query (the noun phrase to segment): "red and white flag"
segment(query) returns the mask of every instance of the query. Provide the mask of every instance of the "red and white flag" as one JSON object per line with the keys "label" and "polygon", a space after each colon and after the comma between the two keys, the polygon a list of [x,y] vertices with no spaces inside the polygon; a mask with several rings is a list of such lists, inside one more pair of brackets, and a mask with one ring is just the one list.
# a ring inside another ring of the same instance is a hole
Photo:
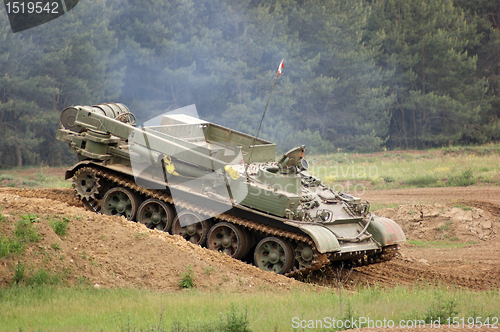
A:
{"label": "red and white flag", "polygon": [[284,69],[284,65],[283,63],[284,59],[283,58],[279,66],[279,68],[277,73],[277,77],[280,77],[281,74],[283,69]]}

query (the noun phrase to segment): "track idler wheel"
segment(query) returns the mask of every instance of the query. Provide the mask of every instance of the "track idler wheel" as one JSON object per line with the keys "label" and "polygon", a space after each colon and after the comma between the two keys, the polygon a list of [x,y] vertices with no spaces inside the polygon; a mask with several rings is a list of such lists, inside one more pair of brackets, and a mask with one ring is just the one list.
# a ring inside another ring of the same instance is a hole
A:
{"label": "track idler wheel", "polygon": [[314,252],[311,246],[307,244],[303,243],[299,243],[296,248],[295,251],[295,259],[298,263],[299,265],[299,269],[301,269],[311,265],[314,256]]}
{"label": "track idler wheel", "polygon": [[292,247],[287,241],[274,237],[266,237],[259,242],[256,247],[254,253],[254,262],[262,270],[279,274],[284,274],[290,271],[294,262],[294,257]]}
{"label": "track idler wheel", "polygon": [[241,259],[248,254],[248,250],[247,241],[248,237],[243,229],[233,224],[226,222],[220,222],[211,227],[208,234],[207,247],[212,250],[223,252],[232,257],[232,258]]}
{"label": "track idler wheel", "polygon": [[183,211],[174,219],[172,229],[172,234],[181,236],[188,241],[194,244],[203,245],[205,244],[209,231],[211,227],[211,223],[209,220],[205,220],[198,214],[194,212],[188,211]]}
{"label": "track idler wheel", "polygon": [[135,218],[139,205],[139,200],[136,194],[131,190],[127,188],[121,187],[115,187],[106,192],[104,196],[102,201],[101,212],[104,214],[114,216],[125,216],[128,220],[132,220]]}
{"label": "track idler wheel", "polygon": [[152,198],[145,201],[139,206],[136,218],[137,222],[144,224],[147,228],[162,230],[168,232],[171,228],[175,213],[173,207],[169,204],[161,201],[157,199]]}

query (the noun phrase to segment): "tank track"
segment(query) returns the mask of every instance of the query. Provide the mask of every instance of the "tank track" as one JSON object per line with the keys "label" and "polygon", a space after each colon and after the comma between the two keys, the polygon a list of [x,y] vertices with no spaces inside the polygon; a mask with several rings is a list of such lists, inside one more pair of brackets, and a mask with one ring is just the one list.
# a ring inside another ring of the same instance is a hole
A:
{"label": "tank track", "polygon": [[[327,254],[319,253],[313,241],[308,236],[265,225],[243,218],[231,215],[226,213],[218,214],[212,210],[205,208],[201,208],[189,202],[179,199],[175,199],[175,206],[200,214],[207,217],[217,215],[212,219],[229,222],[254,232],[258,232],[267,236],[275,236],[299,243],[302,242],[310,245],[313,250],[313,258],[311,264],[299,269],[295,268],[284,275],[288,277],[297,277],[304,276],[329,264],[330,260]],[[172,197],[161,191],[157,190],[146,189],[137,185],[132,179],[114,173],[113,171],[98,169],[91,167],[82,167],[77,170],[76,175],[80,172],[90,172],[99,178],[103,178],[119,186],[126,187],[149,198],[155,198],[174,205],[174,201]],[[399,248],[389,248],[374,255],[366,256],[363,258],[352,259],[348,261],[353,267],[377,263],[389,260],[393,258]],[[92,200],[82,201],[86,208],[94,212],[100,212],[101,199],[93,198]]]}
{"label": "tank track", "polygon": [[[276,236],[297,242],[303,242],[308,244],[312,247],[314,254],[311,264],[300,269],[296,269],[285,274],[288,278],[306,274],[312,271],[317,270],[329,263],[329,261],[326,254],[322,254],[318,252],[313,241],[308,237],[304,235],[279,229],[274,227],[263,225],[250,220],[223,213],[218,215],[213,211],[209,209],[204,209],[180,199],[175,199],[175,206],[200,214],[207,217],[217,215],[214,219],[228,222],[245,228],[246,229],[270,236]],[[168,203],[174,204],[172,197],[158,190],[150,190],[139,186],[129,179],[120,175],[114,174],[110,171],[99,170],[91,167],[82,167],[77,172],[93,172],[97,177],[106,179],[120,186],[126,187],[135,191],[149,198],[155,198]],[[100,203],[100,199],[95,199],[95,204],[89,204],[85,206],[95,212],[99,212]]]}

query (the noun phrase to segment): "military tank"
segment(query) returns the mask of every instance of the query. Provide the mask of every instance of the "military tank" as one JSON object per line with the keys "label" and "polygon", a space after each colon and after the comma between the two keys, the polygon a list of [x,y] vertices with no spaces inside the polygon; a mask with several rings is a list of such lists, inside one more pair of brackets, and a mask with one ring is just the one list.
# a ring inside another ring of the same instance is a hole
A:
{"label": "military tank", "polygon": [[402,230],[394,221],[371,213],[369,203],[347,194],[331,190],[317,178],[308,173],[308,164],[304,156],[306,146],[298,146],[276,159],[276,144],[206,121],[182,112],[164,114],[138,127],[134,116],[124,104],[110,103],[93,106],[73,106],[62,110],[57,139],[69,143],[71,151],[77,155],[79,161],[66,171],[65,178],[73,181],[73,187],[85,207],[93,212],[123,217],[155,229],[179,235],[191,242],[256,265],[263,270],[291,276],[303,275],[328,264],[341,263],[351,267],[382,262],[391,259],[406,239]]}

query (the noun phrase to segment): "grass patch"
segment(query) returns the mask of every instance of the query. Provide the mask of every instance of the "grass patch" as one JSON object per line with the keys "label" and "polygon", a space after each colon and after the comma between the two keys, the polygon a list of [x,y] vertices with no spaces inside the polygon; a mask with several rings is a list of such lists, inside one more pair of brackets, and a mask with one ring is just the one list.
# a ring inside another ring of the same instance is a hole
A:
{"label": "grass patch", "polygon": [[31,274],[29,276],[26,271],[27,269],[25,265],[19,260],[13,272],[12,284],[17,285],[34,287],[33,286],[57,285],[60,284],[62,280],[62,276],[57,273],[54,273],[46,269],[41,268],[41,269],[32,270]]}
{"label": "grass patch", "polygon": [[[253,331],[249,327],[248,312],[246,311],[240,313],[233,302],[224,318],[221,313],[219,318],[210,322],[198,322],[192,323],[188,322],[184,324],[179,321],[174,321],[171,330],[173,332],[205,332],[210,331],[217,332],[215,331],[226,332],[249,332]],[[167,331],[165,330],[153,329],[158,326],[154,326],[150,331]]]}
{"label": "grass patch", "polygon": [[179,281],[179,287],[182,289],[189,289],[195,287],[194,274],[192,270],[191,266],[188,265],[185,271],[185,272],[182,273],[182,277]]}
{"label": "grass patch", "polygon": [[384,181],[390,183],[395,182],[395,181],[394,177],[390,176],[386,176],[384,179]]}
{"label": "grass patch", "polygon": [[439,227],[438,228],[437,230],[442,232],[446,231],[450,231],[452,227],[452,223],[451,221],[447,221],[445,224]]}
{"label": "grass patch", "polygon": [[33,272],[33,274],[26,278],[26,285],[31,286],[54,285],[58,285],[61,281],[61,277],[58,273],[53,273],[45,269],[39,269]]}
{"label": "grass patch", "polygon": [[474,177],[471,169],[468,169],[457,176],[453,176],[445,183],[449,186],[469,186],[475,184],[477,181]]}
{"label": "grass patch", "polygon": [[[414,246],[425,248],[459,248],[474,245],[478,243],[476,242],[470,242],[462,243],[452,242],[454,243],[443,241],[431,241],[411,240],[407,240],[407,242]],[[451,241],[457,241],[452,238]]]}
{"label": "grass patch", "polygon": [[0,174],[0,181],[8,180],[6,181],[8,181],[16,179],[14,178],[16,177],[11,174],[10,174],[2,173],[4,174]]}
{"label": "grass patch", "polygon": [[69,218],[65,217],[64,218],[55,220],[51,219],[49,220],[49,224],[53,229],[56,234],[61,237],[62,236],[66,235],[67,230],[67,226],[70,220]]}
{"label": "grass patch", "polygon": [[1,258],[9,256],[14,254],[18,254],[22,252],[28,243],[36,243],[41,239],[41,235],[37,232],[36,227],[32,224],[38,222],[38,216],[36,215],[26,214],[28,215],[20,215],[21,219],[17,223],[14,232],[13,237],[5,236],[0,236],[0,256]]}
{"label": "grass patch", "polygon": [[336,191],[348,191],[347,180],[351,191],[357,185],[367,187],[371,189],[407,188],[418,187],[466,186],[485,183],[500,184],[500,165],[500,148],[500,144],[476,147],[453,148],[453,151],[445,149],[432,149],[410,153],[404,152],[387,152],[383,154],[351,154],[343,153],[314,156],[308,156],[310,164],[309,173],[319,178]]}
{"label": "grass patch", "polygon": [[21,219],[17,222],[15,231],[14,232],[15,237],[23,243],[36,243],[41,239],[41,235],[37,233],[36,227],[32,224],[38,221],[38,216],[29,214],[27,215],[20,215]]}
{"label": "grass patch", "polygon": [[0,258],[6,257],[9,256],[13,254],[21,253],[23,251],[24,247],[19,240],[7,237],[0,236]]}
{"label": "grass patch", "polygon": [[458,313],[456,308],[458,304],[455,299],[451,299],[446,301],[442,301],[442,300],[439,296],[428,308],[426,313],[424,317],[424,321],[429,324],[433,321],[439,320],[439,321],[444,323],[447,319],[455,317]]}
{"label": "grass patch", "polygon": [[6,169],[2,170],[2,174],[0,174],[0,186],[8,187],[23,188],[68,188],[72,185],[67,181],[65,181],[61,175],[53,175],[49,167],[15,167],[17,168]]}
{"label": "grass patch", "polygon": [[204,273],[207,277],[208,276],[214,271],[214,268],[211,266],[210,266],[206,268]]}
{"label": "grass patch", "polygon": [[0,222],[3,222],[7,220],[7,217],[2,214],[1,211],[3,210],[3,206],[1,204],[0,206]]}
{"label": "grass patch", "polygon": [[[438,313],[446,317],[449,312],[456,312],[455,316],[464,317],[472,313],[477,317],[499,317],[500,294],[499,290],[479,292],[435,286],[423,285],[385,289],[374,286],[357,289],[342,295],[344,313],[340,314],[340,297],[337,291],[320,289],[281,291],[273,291],[272,286],[254,293],[205,293],[197,290],[169,293],[135,289],[111,289],[87,287],[65,288],[46,285],[20,286],[0,289],[0,300],[2,304],[2,314],[0,320],[1,331],[38,330],[63,331],[117,331],[149,331],[292,331],[294,322],[320,320],[326,317],[368,317],[372,320],[393,320],[398,324],[400,320],[411,317],[424,320],[429,316],[435,317]],[[330,329],[324,326],[319,331]]]}
{"label": "grass patch", "polygon": [[411,186],[420,187],[425,187],[434,186],[438,183],[438,179],[434,176],[428,175],[422,175],[424,176],[419,176],[412,178],[408,179],[405,183]]}
{"label": "grass patch", "polygon": [[397,208],[402,205],[401,204],[389,203],[370,203],[370,211],[376,211],[382,209],[393,208]]}
{"label": "grass patch", "polygon": [[26,277],[25,271],[25,267],[23,263],[22,264],[19,260],[15,269],[13,279],[13,283],[18,284],[19,284],[25,281]]}
{"label": "grass patch", "polygon": [[464,204],[458,204],[453,207],[460,208],[465,211],[471,211],[472,209],[472,208]]}

